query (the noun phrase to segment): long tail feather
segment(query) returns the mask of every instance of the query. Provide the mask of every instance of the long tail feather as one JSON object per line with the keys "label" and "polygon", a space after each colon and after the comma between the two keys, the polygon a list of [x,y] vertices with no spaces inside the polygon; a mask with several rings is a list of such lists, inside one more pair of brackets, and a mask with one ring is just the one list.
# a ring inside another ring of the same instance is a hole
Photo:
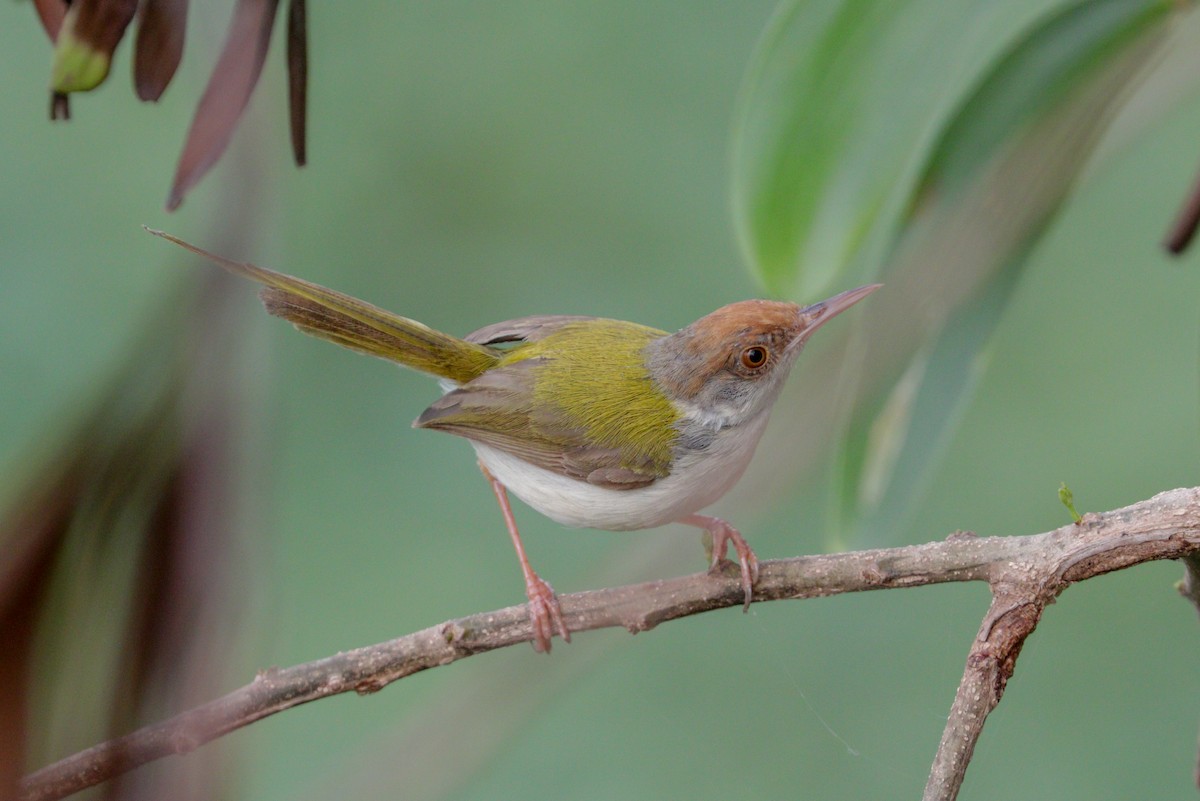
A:
{"label": "long tail feather", "polygon": [[492,349],[439,332],[413,320],[392,313],[344,294],[304,280],[247,263],[235,262],[211,253],[164,232],[145,227],[148,232],[178,245],[217,264],[227,270],[265,285],[261,297],[268,312],[291,322],[300,330],[354,350],[387,359],[414,369],[461,383],[471,380],[496,364],[499,355]]}

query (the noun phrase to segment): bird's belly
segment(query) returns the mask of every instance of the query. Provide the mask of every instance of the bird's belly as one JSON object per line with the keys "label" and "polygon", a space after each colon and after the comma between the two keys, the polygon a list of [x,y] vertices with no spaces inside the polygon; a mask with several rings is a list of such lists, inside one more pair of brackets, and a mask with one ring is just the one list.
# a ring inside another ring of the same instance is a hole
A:
{"label": "bird's belly", "polygon": [[669,475],[647,486],[634,489],[618,490],[587,483],[531,464],[509,453],[471,440],[481,463],[518,498],[544,515],[566,526],[618,531],[652,528],[679,520],[715,502],[738,481],[750,460],[766,422],[766,414],[738,428],[719,434],[705,451],[679,456]]}

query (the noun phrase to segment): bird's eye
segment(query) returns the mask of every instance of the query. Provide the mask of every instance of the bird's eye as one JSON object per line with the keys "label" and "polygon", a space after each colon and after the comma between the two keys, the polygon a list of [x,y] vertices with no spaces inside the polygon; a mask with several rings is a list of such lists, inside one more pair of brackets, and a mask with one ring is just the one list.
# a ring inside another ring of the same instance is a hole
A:
{"label": "bird's eye", "polygon": [[766,348],[761,346],[753,346],[745,349],[741,355],[741,362],[743,366],[749,369],[755,369],[760,368],[768,361],[768,352]]}

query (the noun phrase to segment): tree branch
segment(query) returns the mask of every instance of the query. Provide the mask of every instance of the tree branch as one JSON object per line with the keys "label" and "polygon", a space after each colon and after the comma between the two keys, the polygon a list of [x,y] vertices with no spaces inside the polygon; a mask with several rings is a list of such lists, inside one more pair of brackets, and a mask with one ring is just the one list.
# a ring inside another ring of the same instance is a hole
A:
{"label": "tree branch", "polygon": [[[1192,553],[1182,559],[1185,569],[1184,576],[1176,585],[1179,592],[1186,599],[1200,612],[1200,553]],[[1197,788],[1200,789],[1200,743],[1197,745],[1197,757],[1193,770],[1193,781]]]}
{"label": "tree branch", "polygon": [[[925,800],[950,801],[956,797],[986,717],[999,701],[1025,639],[1035,627],[1046,605],[1070,584],[1147,561],[1200,555],[1200,488],[1171,490],[1144,501],[1039,535],[981,538],[959,532],[942,541],[896,548],[763,561],[754,601],[810,598],[860,591],[917,586],[956,581],[987,581],[994,599],[968,654],[966,667],[926,786]],[[408,675],[476,654],[532,640],[526,608],[521,605],[457,619],[389,641],[288,668],[262,670],[250,684],[208,703],[61,760],[24,778],[21,797],[30,801],[56,800],[167,755],[184,753],[240,727],[299,704],[350,691],[370,693]],[[743,595],[736,569],[730,569],[718,580],[703,573],[678,578],[561,596],[564,618],[571,632],[618,626],[637,634],[661,623],[715,609],[742,605]]]}
{"label": "tree branch", "polygon": [[1036,625],[1044,608],[1044,602],[1031,601],[1018,594],[996,593],[978,634],[969,651],[965,668],[933,764],[923,797],[925,801],[939,801],[956,798],[987,716],[998,704],[1023,643]]}

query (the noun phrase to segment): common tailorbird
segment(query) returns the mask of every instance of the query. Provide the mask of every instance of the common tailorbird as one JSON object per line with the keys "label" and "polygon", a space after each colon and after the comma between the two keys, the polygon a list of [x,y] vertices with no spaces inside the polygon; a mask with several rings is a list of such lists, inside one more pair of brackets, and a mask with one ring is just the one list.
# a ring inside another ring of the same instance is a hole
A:
{"label": "common tailorbird", "polygon": [[634,323],[586,316],[538,315],[488,325],[460,339],[319,285],[252,265],[229,261],[160,231],[151,232],[265,286],[260,295],[268,312],[288,320],[304,332],[438,377],[445,393],[412,423],[467,438],[499,503],[524,575],[535,650],[549,652],[553,633],[571,640],[555,592],[528,563],[507,496],[508,488],[535,510],[564,525],[609,530],[642,530],[678,521],[710,532],[714,570],[732,545],[737,553],[746,606],[750,603],[758,571],[757,557],[737,529],[723,520],[697,513],[724,495],[740,478],[752,456],[785,379],[806,341],[818,328],[881,286],[865,285],[808,306],[768,300],[749,300],[726,305],[673,334]]}

